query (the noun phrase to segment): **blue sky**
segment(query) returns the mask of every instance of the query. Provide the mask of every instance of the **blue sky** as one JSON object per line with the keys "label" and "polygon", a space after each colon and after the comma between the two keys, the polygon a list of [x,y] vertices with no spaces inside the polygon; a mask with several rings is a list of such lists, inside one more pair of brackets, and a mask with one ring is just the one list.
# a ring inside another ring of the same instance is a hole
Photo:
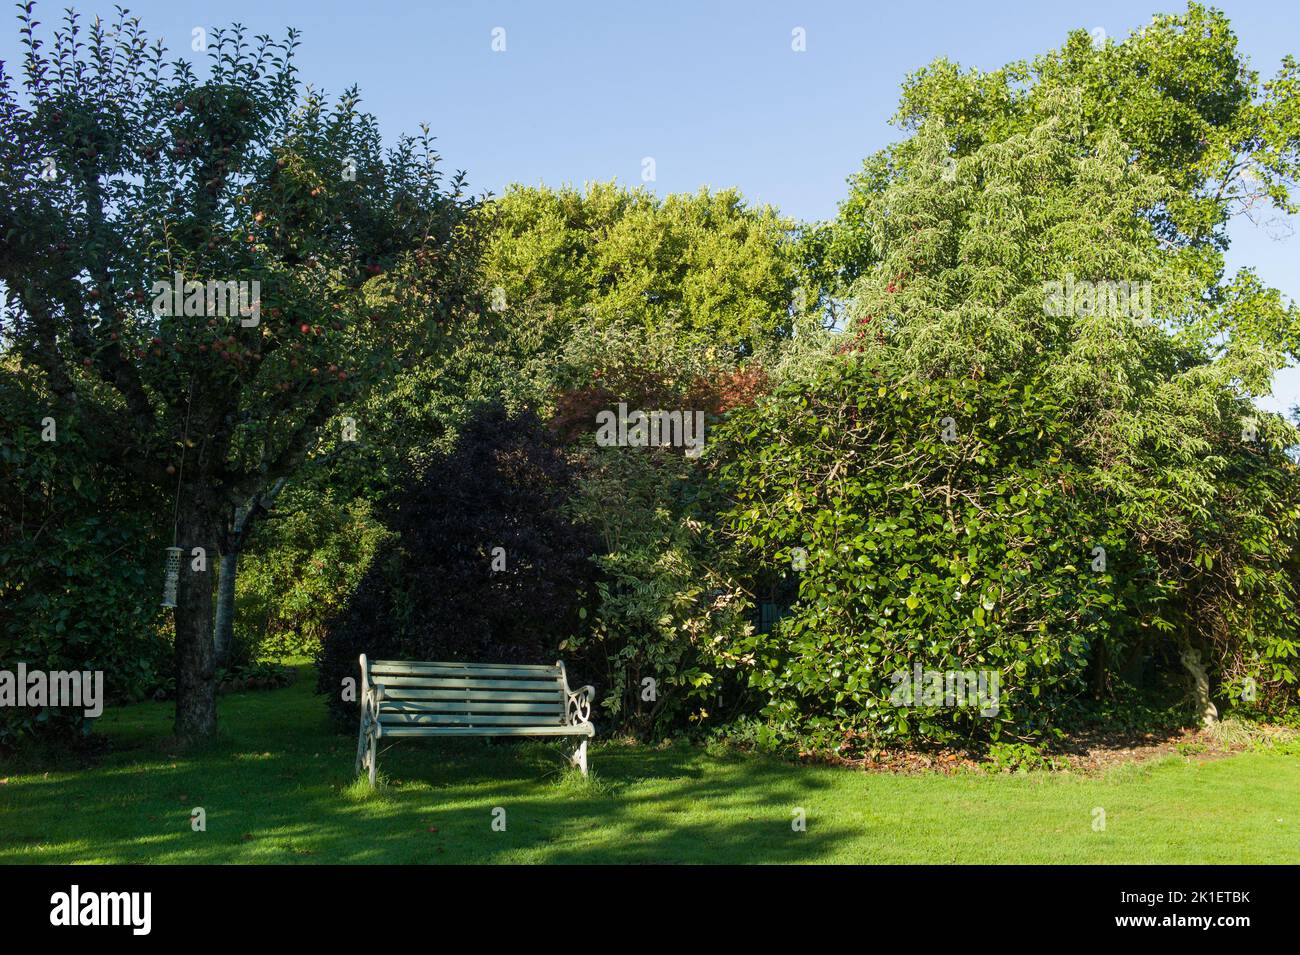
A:
{"label": "blue sky", "polygon": [[[388,138],[430,123],[448,168],[467,169],[473,189],[498,193],[510,182],[559,184],[612,179],[638,184],[644,156],[654,157],[659,193],[736,186],[753,202],[771,203],[797,219],[830,217],[846,191],[845,180],[867,155],[900,135],[889,123],[905,73],[942,54],[967,66],[990,68],[1058,46],[1071,28],[1100,28],[1118,38],[1159,11],[1182,10],[1182,2],[990,2],[903,3],[658,0],[654,3],[578,2],[292,2],[121,0],[179,55],[200,57],[189,49],[193,28],[237,23],[279,36],[291,24],[305,33],[298,61],[303,79],[334,93],[355,82]],[[1243,50],[1263,76],[1271,75],[1285,52],[1300,53],[1300,20],[1292,3],[1227,1],[1216,4],[1230,15]],[[1280,241],[1245,222],[1236,227],[1230,265],[1250,264],[1291,298],[1300,298],[1300,222],[1291,222],[1295,233]],[[1279,411],[1300,402],[1300,368],[1283,371],[1266,406]],[[113,16],[109,1],[41,3],[37,14],[48,26],[71,3],[85,15]],[[0,58],[18,59],[16,20],[0,32]],[[807,52],[791,51],[791,30],[806,30]],[[504,28],[506,51],[492,51],[492,30]]]}

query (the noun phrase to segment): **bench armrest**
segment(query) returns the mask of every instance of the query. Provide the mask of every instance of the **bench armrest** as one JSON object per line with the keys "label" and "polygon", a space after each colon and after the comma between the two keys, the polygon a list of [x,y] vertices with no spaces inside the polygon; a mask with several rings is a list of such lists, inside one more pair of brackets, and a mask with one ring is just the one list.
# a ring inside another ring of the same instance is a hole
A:
{"label": "bench armrest", "polygon": [[362,679],[359,702],[363,723],[368,714],[373,721],[378,721],[380,705],[384,698],[384,688],[382,684],[375,683],[369,669],[369,664],[365,654],[361,654],[360,661]]}
{"label": "bench armrest", "polygon": [[578,725],[590,722],[590,713],[596,689],[590,685],[583,686],[576,690],[571,690],[567,681],[567,671],[564,663],[561,659],[555,664],[559,670],[566,701],[566,716],[565,721],[567,725]]}
{"label": "bench armrest", "polygon": [[590,722],[591,707],[594,700],[595,688],[590,685],[586,685],[575,691],[569,691],[567,695],[566,722],[570,725],[576,725]]}

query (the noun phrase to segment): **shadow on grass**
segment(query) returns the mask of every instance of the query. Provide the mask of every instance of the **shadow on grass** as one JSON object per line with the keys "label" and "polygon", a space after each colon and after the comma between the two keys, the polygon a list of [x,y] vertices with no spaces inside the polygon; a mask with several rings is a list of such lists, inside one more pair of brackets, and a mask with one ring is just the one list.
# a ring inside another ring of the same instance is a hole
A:
{"label": "shadow on grass", "polygon": [[[541,747],[503,747],[510,755],[454,754],[434,766],[412,767],[410,752],[390,761],[395,783],[380,799],[393,826],[371,832],[372,844],[358,850],[358,861],[374,861],[411,852],[406,821],[412,821],[430,844],[403,861],[499,861],[680,863],[720,861],[757,862],[815,860],[846,832],[815,821],[806,833],[793,830],[794,809],[801,808],[815,819],[816,792],[824,785],[798,768],[774,762],[709,758],[699,750],[674,747],[665,751],[613,746],[593,753],[593,777],[587,780],[569,771],[549,775],[550,761]],[[506,831],[492,831],[493,810],[505,810]]]}
{"label": "shadow on grass", "polygon": [[[150,710],[113,728],[116,752],[83,771],[35,773],[16,777],[0,789],[0,811],[8,820],[0,834],[0,861],[359,863],[627,862],[642,863],[816,861],[847,832],[817,818],[817,795],[827,784],[806,769],[769,760],[709,755],[694,747],[653,748],[605,743],[591,750],[592,778],[584,779],[562,763],[563,744],[404,740],[381,755],[380,767],[392,783],[373,796],[353,785],[354,740],[331,733],[315,699],[312,707],[272,707],[271,700],[293,690],[238,699],[218,743],[180,752],[158,734],[166,715]],[[790,824],[800,806],[809,816],[808,832],[795,831]],[[191,811],[203,808],[207,831],[193,831]]]}

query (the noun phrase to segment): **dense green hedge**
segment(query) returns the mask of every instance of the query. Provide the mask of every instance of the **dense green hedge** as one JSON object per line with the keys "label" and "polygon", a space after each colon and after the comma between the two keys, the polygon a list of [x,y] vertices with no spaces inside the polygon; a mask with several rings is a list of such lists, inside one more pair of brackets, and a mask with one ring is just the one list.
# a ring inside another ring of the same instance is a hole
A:
{"label": "dense green hedge", "polygon": [[[171,643],[160,632],[164,547],[171,542],[139,516],[143,511],[139,486],[115,471],[75,417],[59,411],[31,376],[10,365],[0,370],[0,418],[8,424],[0,433],[0,669],[13,671],[21,661],[30,669],[103,671],[108,700],[139,699],[165,681],[170,668]],[[79,709],[0,707],[0,748],[9,748],[29,737],[66,737],[90,728]],[[42,420],[53,418],[53,441],[42,440]]]}
{"label": "dense green hedge", "polygon": [[[1104,691],[1126,665],[1163,651],[1210,611],[1236,616],[1242,632],[1231,645],[1205,644],[1218,693],[1228,694],[1232,668],[1250,645],[1271,662],[1257,677],[1284,689],[1294,678],[1294,644],[1285,636],[1295,613],[1285,558],[1293,545],[1282,545],[1276,567],[1262,566],[1235,593],[1202,593],[1183,582],[1177,552],[1161,550],[1157,527],[1140,527],[1116,496],[1098,486],[1095,465],[1076,444],[1070,410],[1032,383],[947,379],[897,386],[864,354],[829,361],[810,381],[789,383],[752,409],[739,408],[712,438],[717,471],[734,503],[728,517],[729,530],[754,559],[754,574],[791,568],[795,547],[806,550],[806,569],[799,574],[798,601],[770,633],[751,633],[732,648],[748,661],[750,684],[762,693],[768,733],[830,746],[896,740],[941,742],[1038,737],[1060,725],[1063,712],[1087,690]],[[1237,468],[1274,474],[1272,494],[1261,495],[1227,472],[1220,498],[1235,502],[1238,512],[1203,522],[1204,561],[1232,560],[1274,535],[1296,485],[1278,454],[1264,466],[1240,450]],[[921,671],[997,671],[1001,696],[995,717],[952,704],[896,706],[894,674]],[[1255,530],[1260,540],[1233,538],[1228,527]]]}
{"label": "dense green hedge", "polygon": [[[802,735],[837,743],[840,736],[933,740],[1037,733],[1050,725],[1052,709],[1084,688],[1090,658],[1104,642],[1121,656],[1142,607],[1156,596],[1140,567],[1129,562],[1116,517],[1085,487],[1067,423],[1051,401],[1031,387],[953,379],[900,388],[887,385],[866,359],[849,357],[826,365],[810,387],[788,385],[753,410],[737,410],[714,440],[720,443],[720,474],[734,500],[728,526],[761,565],[792,567],[804,549],[798,601],[771,633],[753,633],[734,649],[751,660],[750,682],[767,697],[763,714],[778,735]],[[894,673],[912,674],[917,664],[925,671],[997,671],[1000,696],[997,715],[987,718],[971,707],[893,705]],[[1108,568],[1094,571],[1092,548],[1105,547]]]}

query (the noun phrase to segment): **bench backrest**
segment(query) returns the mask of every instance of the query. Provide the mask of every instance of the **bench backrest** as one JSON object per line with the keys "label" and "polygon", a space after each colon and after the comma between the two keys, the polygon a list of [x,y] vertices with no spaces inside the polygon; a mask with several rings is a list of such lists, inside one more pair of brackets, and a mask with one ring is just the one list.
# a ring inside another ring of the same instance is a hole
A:
{"label": "bench backrest", "polygon": [[368,661],[367,678],[375,688],[383,687],[379,722],[386,726],[435,727],[515,727],[563,725],[566,721],[567,691],[563,665],[534,665],[385,661]]}

